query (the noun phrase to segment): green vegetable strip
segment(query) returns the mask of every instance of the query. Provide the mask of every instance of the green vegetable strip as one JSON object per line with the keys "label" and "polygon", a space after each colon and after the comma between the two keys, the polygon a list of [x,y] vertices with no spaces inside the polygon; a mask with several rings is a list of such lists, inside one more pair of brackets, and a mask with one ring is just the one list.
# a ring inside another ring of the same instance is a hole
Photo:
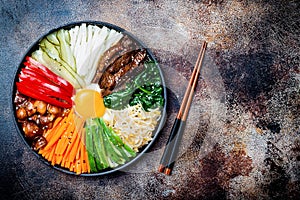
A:
{"label": "green vegetable strip", "polygon": [[[118,147],[120,152],[123,153],[121,154],[126,156],[124,157],[129,157],[136,156],[136,152],[124,143],[120,137],[114,132],[112,128],[107,127],[106,129],[107,129],[107,133],[116,147]],[[101,119],[100,119],[104,127],[105,126],[106,128],[106,126],[103,120]],[[126,153],[127,150],[127,155]]]}
{"label": "green vegetable strip", "polygon": [[[117,149],[114,145],[112,141],[112,139],[107,132],[107,127],[105,126],[107,125],[103,126],[103,133],[104,137],[108,140],[105,141],[105,146],[107,153],[108,156],[111,160],[112,161],[117,164],[124,164],[126,159],[122,158],[122,155]],[[110,167],[114,167],[114,164],[113,166]]]}
{"label": "green vegetable strip", "polygon": [[136,156],[136,152],[130,147],[127,145],[125,143],[123,147],[124,149],[127,154],[127,156],[131,157],[135,157]]}
{"label": "green vegetable strip", "polygon": [[106,142],[103,136],[103,128],[97,123],[97,119],[94,119],[95,125],[96,126],[98,131],[94,133],[96,136],[94,141],[97,152],[98,155],[101,163],[104,169],[108,167],[109,167],[106,153],[105,148],[105,142]]}
{"label": "green vegetable strip", "polygon": [[95,124],[90,127],[92,127],[91,131],[92,130],[93,137],[94,141],[93,139],[93,144],[95,151],[94,159],[95,159],[97,169],[100,170],[105,169],[104,165],[102,163],[101,158],[102,160],[101,155],[101,150],[100,151],[99,153],[99,149],[101,149],[101,146],[100,142],[99,141],[99,136],[102,134],[99,134],[97,125]]}
{"label": "green vegetable strip", "polygon": [[113,168],[125,163],[125,162],[130,160],[129,158],[136,155],[135,151],[128,146],[124,144],[120,137],[112,130],[114,129],[109,128],[101,118],[87,119],[85,127],[86,129],[86,147],[88,152],[88,156],[90,163],[91,171],[96,172],[100,171],[109,167]]}
{"label": "green vegetable strip", "polygon": [[99,119],[101,126],[105,127],[104,130],[106,134],[110,140],[110,142],[115,146],[112,146],[116,149],[115,150],[118,154],[118,155],[122,157],[127,161],[129,160],[129,158],[125,152],[124,153],[123,145],[124,145],[123,141],[119,138],[115,138],[113,135],[113,130],[107,127],[106,126],[102,119]]}
{"label": "green vegetable strip", "polygon": [[92,133],[90,126],[86,126],[86,149],[88,154],[88,158],[91,172],[97,172],[96,164],[94,158],[94,149]]}

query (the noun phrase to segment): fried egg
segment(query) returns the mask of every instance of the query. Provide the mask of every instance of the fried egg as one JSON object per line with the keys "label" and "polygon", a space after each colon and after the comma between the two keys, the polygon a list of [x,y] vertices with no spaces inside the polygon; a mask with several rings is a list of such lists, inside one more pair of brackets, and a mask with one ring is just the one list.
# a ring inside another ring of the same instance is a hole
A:
{"label": "fried egg", "polygon": [[74,107],[77,114],[84,119],[90,118],[101,117],[104,115],[106,109],[105,107],[103,98],[102,98],[100,89],[98,85],[99,84],[92,84],[87,87],[76,91],[76,93],[74,97]]}

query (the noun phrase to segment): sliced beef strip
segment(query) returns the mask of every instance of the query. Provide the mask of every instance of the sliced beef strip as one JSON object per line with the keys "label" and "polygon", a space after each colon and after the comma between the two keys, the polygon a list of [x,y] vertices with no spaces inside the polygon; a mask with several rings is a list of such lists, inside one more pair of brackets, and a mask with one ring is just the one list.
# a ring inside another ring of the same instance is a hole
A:
{"label": "sliced beef strip", "polygon": [[102,76],[103,72],[106,68],[108,66],[113,63],[116,59],[122,55],[126,54],[128,52],[141,48],[136,42],[129,37],[130,36],[125,35],[119,42],[106,51],[102,57],[99,62],[97,71],[95,76],[92,82],[94,83],[98,83],[101,76]]}
{"label": "sliced beef strip", "polygon": [[137,49],[139,50],[134,50],[127,53],[117,58],[113,63],[108,66],[102,75],[98,83],[101,89],[105,89],[102,93],[103,96],[106,96],[111,93],[111,92],[116,86],[120,81],[122,76],[123,76],[128,72],[137,67],[146,57],[147,53],[145,49]]}

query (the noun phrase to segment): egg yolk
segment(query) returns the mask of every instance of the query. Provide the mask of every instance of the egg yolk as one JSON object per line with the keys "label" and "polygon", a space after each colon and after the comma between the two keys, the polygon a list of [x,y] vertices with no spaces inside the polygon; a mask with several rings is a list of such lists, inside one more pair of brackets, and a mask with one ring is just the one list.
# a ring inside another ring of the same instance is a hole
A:
{"label": "egg yolk", "polygon": [[77,90],[74,100],[75,106],[75,110],[79,115],[85,119],[90,118],[101,117],[103,116],[105,112],[105,108],[103,99],[100,94],[100,93],[92,89],[82,89],[78,91]]}

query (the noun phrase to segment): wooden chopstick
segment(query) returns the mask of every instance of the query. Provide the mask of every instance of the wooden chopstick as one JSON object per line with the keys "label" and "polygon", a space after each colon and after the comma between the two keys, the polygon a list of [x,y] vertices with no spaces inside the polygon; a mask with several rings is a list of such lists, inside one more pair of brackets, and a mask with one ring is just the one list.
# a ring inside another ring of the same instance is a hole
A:
{"label": "wooden chopstick", "polygon": [[200,50],[198,57],[187,88],[182,102],[178,113],[175,120],[168,139],[164,152],[162,156],[158,170],[159,172],[163,172],[167,175],[170,175],[178,152],[178,147],[182,137],[184,128],[193,97],[193,96],[200,72],[204,56],[205,51],[207,46],[207,42],[205,41],[204,41]]}

